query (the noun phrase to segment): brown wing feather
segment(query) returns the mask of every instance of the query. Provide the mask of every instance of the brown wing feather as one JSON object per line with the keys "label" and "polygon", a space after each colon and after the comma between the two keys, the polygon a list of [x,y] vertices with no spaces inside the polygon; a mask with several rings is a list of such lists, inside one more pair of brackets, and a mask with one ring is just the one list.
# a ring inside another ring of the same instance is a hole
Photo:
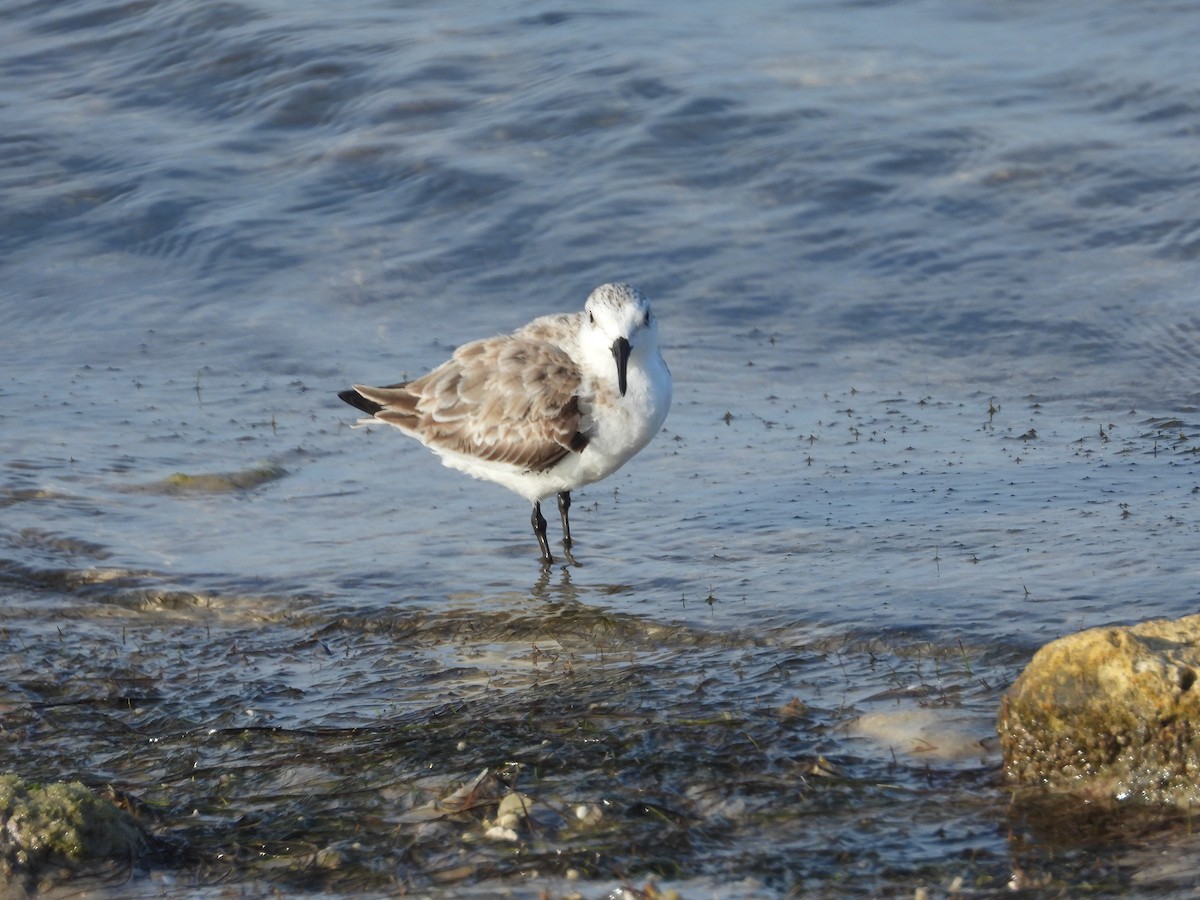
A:
{"label": "brown wing feather", "polygon": [[411,434],[432,448],[457,452],[534,471],[547,469],[572,450],[582,450],[587,438],[580,433],[579,391],[581,380],[580,370],[565,352],[554,345],[520,336],[505,336],[472,342],[459,348],[450,360],[423,377],[407,383],[384,388],[355,386],[361,395],[383,407],[374,416]]}

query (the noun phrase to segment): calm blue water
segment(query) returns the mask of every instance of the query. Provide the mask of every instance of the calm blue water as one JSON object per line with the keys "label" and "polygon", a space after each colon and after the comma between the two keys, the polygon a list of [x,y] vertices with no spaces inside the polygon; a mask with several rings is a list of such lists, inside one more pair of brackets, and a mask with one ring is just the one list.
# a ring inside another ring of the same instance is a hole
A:
{"label": "calm blue water", "polygon": [[[204,634],[161,634],[161,597],[191,597],[279,667],[286,642],[343,618],[527,608],[547,596],[601,606],[648,622],[738,635],[786,649],[818,634],[848,641],[884,636],[999,650],[997,682],[1048,638],[1094,624],[1195,612],[1200,598],[1200,304],[1200,8],[1193,4],[924,2],[678,3],[581,8],[555,4],[176,2],[12,2],[0,9],[0,580],[7,626],[32,648],[66,615],[82,621],[79,640],[104,640],[106,617],[203,657]],[[400,434],[354,431],[337,389],[422,373],[463,342],[581,305],[591,287],[628,279],[654,299],[676,388],[668,430],[621,473],[576,495],[577,568],[541,583],[523,501],[445,469]],[[297,692],[276,702],[247,693],[177,700],[202,720],[250,703],[285,726],[358,719],[337,700],[344,684],[300,669],[278,677]],[[279,473],[255,487],[180,489],[172,474]],[[362,657],[362,674],[436,663],[390,644]],[[392,682],[358,689],[365,719],[397,698]],[[16,643],[5,649],[13,703],[30,698]],[[816,676],[782,686],[764,702],[783,702],[820,681]],[[972,709],[986,735],[997,693]],[[689,668],[683,649],[662,664],[682,676]]]}

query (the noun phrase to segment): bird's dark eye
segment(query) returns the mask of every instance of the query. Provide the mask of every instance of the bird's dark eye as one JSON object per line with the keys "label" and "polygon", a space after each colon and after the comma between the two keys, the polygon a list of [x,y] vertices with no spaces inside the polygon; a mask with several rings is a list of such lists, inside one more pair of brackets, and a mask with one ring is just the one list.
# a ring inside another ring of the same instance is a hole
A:
{"label": "bird's dark eye", "polygon": [[646,311],[643,321],[643,325],[647,327],[650,325],[652,317],[650,311]]}
{"label": "bird's dark eye", "polygon": [[590,324],[594,326],[595,324],[594,313],[589,312],[589,320]]}

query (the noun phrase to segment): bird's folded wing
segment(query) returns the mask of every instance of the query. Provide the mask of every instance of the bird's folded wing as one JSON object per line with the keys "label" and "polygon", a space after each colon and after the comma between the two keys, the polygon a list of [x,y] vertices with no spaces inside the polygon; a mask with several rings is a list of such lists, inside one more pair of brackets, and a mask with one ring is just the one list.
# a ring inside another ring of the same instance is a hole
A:
{"label": "bird's folded wing", "polygon": [[551,344],[518,336],[503,336],[477,341],[460,347],[449,361],[423,377],[409,383],[383,388],[356,386],[358,393],[383,407],[374,416],[409,433],[432,448],[454,452],[537,472],[550,467],[572,450],[581,450],[588,440],[580,432],[579,392],[581,384],[580,370],[566,352]]}

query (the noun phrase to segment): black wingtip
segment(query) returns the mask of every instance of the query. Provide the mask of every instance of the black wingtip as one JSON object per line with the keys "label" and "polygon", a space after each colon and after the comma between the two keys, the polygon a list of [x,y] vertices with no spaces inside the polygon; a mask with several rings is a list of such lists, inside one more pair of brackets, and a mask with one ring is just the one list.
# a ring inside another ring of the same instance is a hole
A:
{"label": "black wingtip", "polygon": [[383,406],[375,402],[364,397],[353,389],[348,389],[338,393],[338,397],[348,404],[370,415],[374,415],[384,408]]}

